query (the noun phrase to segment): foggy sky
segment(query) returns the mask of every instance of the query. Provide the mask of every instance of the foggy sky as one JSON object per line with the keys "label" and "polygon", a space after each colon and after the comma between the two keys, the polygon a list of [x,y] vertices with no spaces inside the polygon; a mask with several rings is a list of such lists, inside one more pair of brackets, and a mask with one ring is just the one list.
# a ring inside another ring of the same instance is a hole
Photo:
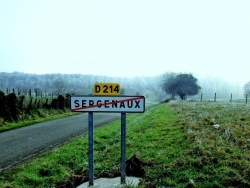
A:
{"label": "foggy sky", "polygon": [[166,0],[134,0],[120,1],[116,0],[98,1],[76,0],[72,1],[62,0],[21,0],[11,0],[9,1],[0,1],[0,72],[11,72],[15,71],[40,74],[47,73],[77,73],[127,77],[140,76],[155,76],[169,71],[192,73],[196,76],[210,76],[219,77],[226,80],[244,83],[250,80],[249,70],[250,66],[250,20],[250,0],[237,1],[229,0],[211,0],[207,1],[191,0],[170,1]]}

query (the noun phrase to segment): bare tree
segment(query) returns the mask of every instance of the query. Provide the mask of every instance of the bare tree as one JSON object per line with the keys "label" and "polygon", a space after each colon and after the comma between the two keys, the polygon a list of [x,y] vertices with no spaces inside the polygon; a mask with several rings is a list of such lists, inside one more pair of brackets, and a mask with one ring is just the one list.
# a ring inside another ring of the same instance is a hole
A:
{"label": "bare tree", "polygon": [[54,79],[53,84],[54,90],[57,94],[61,94],[64,93],[65,87],[66,89],[66,84],[64,80],[63,81],[62,77],[58,77]]}
{"label": "bare tree", "polygon": [[246,83],[243,88],[244,90],[244,94],[246,94],[250,95],[250,81]]}

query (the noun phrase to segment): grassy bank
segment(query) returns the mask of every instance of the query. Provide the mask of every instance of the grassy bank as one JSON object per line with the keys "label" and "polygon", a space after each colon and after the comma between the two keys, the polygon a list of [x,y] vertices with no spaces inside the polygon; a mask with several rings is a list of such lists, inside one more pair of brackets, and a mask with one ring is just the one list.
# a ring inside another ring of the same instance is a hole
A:
{"label": "grassy bank", "polygon": [[53,109],[49,110],[45,109],[38,109],[36,110],[30,112],[32,113],[28,114],[25,114],[19,115],[19,120],[10,122],[4,122],[0,117],[0,133],[6,131],[22,127],[34,124],[61,118],[77,114],[72,112],[68,109],[63,110],[65,111]]}
{"label": "grassy bank", "polygon": [[250,187],[250,138],[250,106],[245,104],[221,103],[178,103],[171,105],[178,114],[178,123],[182,128],[185,134],[185,139],[189,144],[189,150],[185,155],[178,159],[182,165],[180,167],[182,171],[189,172],[189,176],[197,187]]}
{"label": "grassy bank", "polygon": [[[127,114],[127,159],[135,154],[143,163],[145,174],[140,184],[140,187],[154,188],[155,187],[250,187],[250,159],[249,155],[250,143],[249,139],[250,133],[250,113],[248,105],[220,103],[192,103],[185,102],[177,103],[163,104],[149,107],[144,114]],[[87,136],[86,134],[24,165],[19,166],[6,172],[0,173],[0,187],[74,187],[78,184],[88,179],[87,169],[88,170]],[[120,156],[120,120],[95,129],[95,177],[111,177],[118,176],[120,164],[119,160]]]}

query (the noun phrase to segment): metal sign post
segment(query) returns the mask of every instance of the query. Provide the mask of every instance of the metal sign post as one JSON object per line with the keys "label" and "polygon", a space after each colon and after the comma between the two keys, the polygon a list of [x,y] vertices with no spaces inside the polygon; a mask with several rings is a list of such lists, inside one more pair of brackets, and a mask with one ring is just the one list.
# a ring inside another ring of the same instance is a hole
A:
{"label": "metal sign post", "polygon": [[89,152],[88,150],[89,156],[88,155],[89,159],[89,186],[93,186],[94,184],[94,132],[93,128],[94,130],[93,123],[93,112],[89,112],[88,117],[88,140]]}
{"label": "metal sign post", "polygon": [[126,113],[121,113],[121,184],[125,184],[126,182]]}
{"label": "metal sign post", "polygon": [[[89,186],[94,186],[94,135],[93,116],[93,112],[106,112],[121,113],[121,172],[121,184],[126,184],[126,113],[143,113],[145,110],[145,96],[70,96],[70,105],[71,111],[76,112],[88,112],[88,144],[89,148],[88,150],[89,156],[88,154],[89,164]],[[111,89],[116,88],[111,85],[107,88]],[[104,86],[104,91],[106,89]]]}

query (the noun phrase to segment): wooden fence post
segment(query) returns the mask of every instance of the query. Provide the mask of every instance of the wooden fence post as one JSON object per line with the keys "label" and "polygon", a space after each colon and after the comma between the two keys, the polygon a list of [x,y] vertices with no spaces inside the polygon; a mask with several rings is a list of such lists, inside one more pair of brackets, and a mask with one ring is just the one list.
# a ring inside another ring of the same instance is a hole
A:
{"label": "wooden fence post", "polygon": [[230,102],[232,102],[232,94],[231,92]]}
{"label": "wooden fence post", "polygon": [[215,92],[214,98],[214,102],[216,102],[216,94]]}
{"label": "wooden fence post", "polygon": [[248,95],[248,94],[246,94],[246,103],[247,105]]}
{"label": "wooden fence post", "polygon": [[203,99],[203,93],[201,93],[201,100],[200,100],[202,103]]}

